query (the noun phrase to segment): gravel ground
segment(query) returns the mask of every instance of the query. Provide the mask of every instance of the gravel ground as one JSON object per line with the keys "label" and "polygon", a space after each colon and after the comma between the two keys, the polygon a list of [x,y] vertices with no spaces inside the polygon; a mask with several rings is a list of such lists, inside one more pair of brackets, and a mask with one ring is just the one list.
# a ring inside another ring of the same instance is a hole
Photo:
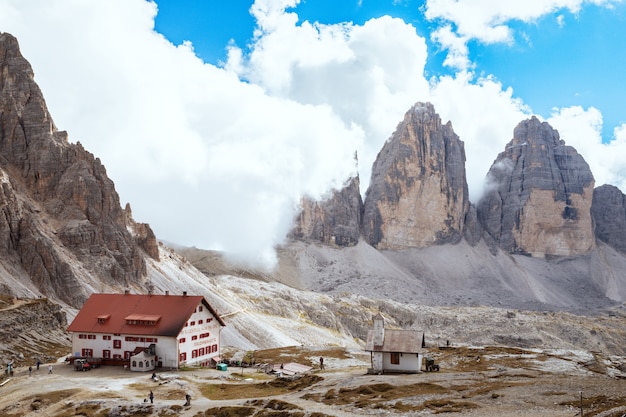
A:
{"label": "gravel ground", "polygon": [[[449,416],[545,416],[578,416],[581,392],[586,416],[622,416],[626,411],[626,381],[623,374],[615,376],[606,365],[598,367],[598,362],[572,352],[529,351],[509,348],[479,348],[459,347],[428,352],[443,366],[440,372],[405,375],[367,375],[367,356],[362,355],[344,360],[336,359],[328,362],[325,371],[313,370],[314,374],[323,378],[318,383],[275,397],[280,400],[300,407],[307,416],[314,412],[339,417],[358,415],[419,416],[445,412]],[[274,378],[255,374],[254,369],[247,370],[243,380],[239,377],[240,368],[232,368],[225,372],[208,369],[185,371],[159,371],[159,382],[152,381],[149,374],[139,374],[112,367],[104,367],[85,372],[77,372],[64,363],[54,363],[52,374],[48,374],[46,363],[29,377],[27,369],[19,368],[12,379],[0,388],[0,416],[58,416],[73,415],[107,409],[110,415],[133,415],[142,412],[147,416],[171,415],[194,416],[210,408],[249,405],[249,398],[217,401],[202,397],[199,388],[204,384],[256,384]],[[389,392],[400,392],[403,386],[411,386],[400,398],[385,399],[384,394],[369,395],[373,388],[388,385],[394,386]],[[153,406],[144,402],[151,389],[156,397]],[[184,407],[185,393],[192,396],[192,406]]]}

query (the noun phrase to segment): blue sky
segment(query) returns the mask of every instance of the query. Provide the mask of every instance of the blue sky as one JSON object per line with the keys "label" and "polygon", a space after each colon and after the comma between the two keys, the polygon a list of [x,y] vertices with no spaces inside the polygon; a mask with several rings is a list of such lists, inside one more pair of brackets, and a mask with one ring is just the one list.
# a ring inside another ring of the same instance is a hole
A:
{"label": "blue sky", "polygon": [[[548,117],[554,107],[577,105],[598,107],[604,117],[602,135],[605,142],[611,139],[614,127],[626,120],[626,84],[623,70],[626,65],[626,5],[617,3],[610,8],[590,4],[575,13],[561,9],[529,22],[514,21],[507,22],[513,31],[513,42],[488,44],[475,39],[469,43],[470,59],[474,65],[472,69],[478,75],[492,75],[506,86],[512,87],[515,96],[521,98],[536,113]],[[226,60],[226,45],[232,41],[245,50],[253,36],[255,20],[250,13],[251,1],[232,1],[156,0],[159,10],[155,20],[155,29],[176,44],[191,40],[197,55],[207,62],[217,65]],[[411,24],[428,42],[429,54],[425,70],[427,77],[453,73],[453,69],[443,66],[445,52],[428,37],[438,22],[429,20],[424,16],[425,1],[307,0],[290,9],[298,14],[300,20],[328,24],[347,22],[362,24],[367,20],[385,15],[398,17]]]}
{"label": "blue sky", "polygon": [[535,114],[552,125],[588,162],[597,184],[613,184],[626,193],[626,84],[622,80],[626,57],[626,5],[623,0],[398,0],[380,1],[282,0],[228,1],[206,0],[117,0],[78,2],[74,0],[0,0],[0,31],[13,33],[31,66],[57,128],[68,131],[70,142],[79,142],[103,162],[124,204],[130,202],[135,220],[151,224],[158,238],[183,245],[220,250],[234,257],[269,266],[275,261],[275,249],[292,227],[302,196],[320,199],[358,173],[365,195],[375,157],[410,107],[418,101],[431,101],[444,123],[449,121],[465,145],[467,182],[472,203],[479,201],[490,166],[509,141],[517,124]]}

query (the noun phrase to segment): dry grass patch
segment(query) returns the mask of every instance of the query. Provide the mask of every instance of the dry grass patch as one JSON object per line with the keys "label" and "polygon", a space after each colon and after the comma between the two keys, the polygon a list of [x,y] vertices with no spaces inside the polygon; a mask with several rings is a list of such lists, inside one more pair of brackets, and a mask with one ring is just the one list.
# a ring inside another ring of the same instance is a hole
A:
{"label": "dry grass patch", "polygon": [[459,347],[448,347],[440,349],[431,349],[425,356],[433,357],[439,363],[444,372],[446,369],[461,372],[483,372],[497,367],[514,368],[518,368],[527,367],[527,360],[531,358],[535,360],[542,360],[542,355],[519,348],[499,346],[490,346],[483,348]]}
{"label": "dry grass patch", "polygon": [[10,406],[6,407],[0,411],[0,416],[22,417],[33,413],[38,413],[50,415],[44,411],[52,405],[54,405],[75,395],[81,391],[77,389],[68,389],[43,393],[22,398],[18,401]]}
{"label": "dry grass patch", "polygon": [[66,400],[81,391],[77,389],[69,389],[67,390],[52,391],[27,397],[22,400],[25,402],[31,402],[31,406],[32,410],[37,410],[48,405],[55,404],[63,400]]}
{"label": "dry grass patch", "polygon": [[154,392],[155,402],[159,400],[178,400],[185,401],[186,390],[182,389],[178,386],[165,384],[157,386],[149,383],[133,383],[128,385],[129,388],[137,392],[137,398],[147,399],[150,391]]}
{"label": "dry grass patch", "polygon": [[317,360],[311,360],[312,355],[316,358],[321,357],[327,358],[346,359],[351,357],[346,352],[345,348],[337,347],[333,347],[316,350],[312,350],[298,346],[284,347],[279,348],[255,351],[254,358],[255,363],[280,363],[293,362],[313,366],[318,363]]}
{"label": "dry grass patch", "polygon": [[64,409],[54,414],[54,417],[73,417],[77,416],[94,417],[107,417],[109,414],[109,410],[103,407],[102,403],[98,401],[91,401],[78,404],[67,404]]}
{"label": "dry grass patch", "polygon": [[422,395],[442,395],[448,393],[449,390],[437,384],[425,383],[421,383],[397,386],[386,383],[365,385],[353,388],[343,388],[338,390],[332,389],[323,394],[308,394],[303,396],[304,399],[320,402],[329,405],[347,405],[352,404],[359,408],[391,408],[396,407],[392,404],[385,404],[389,402],[404,398],[416,397]]}
{"label": "dry grass patch", "polygon": [[447,399],[439,399],[426,401],[422,404],[423,409],[427,409],[431,410],[434,414],[445,413],[459,413],[468,410],[479,408],[478,404],[470,402],[464,401],[458,401]]}
{"label": "dry grass patch", "polygon": [[298,406],[278,399],[257,399],[248,401],[242,406],[218,407],[209,409],[201,413],[197,413],[194,417],[210,416],[225,417],[246,417],[250,416],[259,417],[332,417],[325,414],[316,412],[308,413]]}
{"label": "dry grass patch", "polygon": [[267,409],[282,411],[287,410],[301,410],[302,408],[298,406],[281,400],[275,399],[258,399],[254,400],[248,401],[244,404],[247,405]]}
{"label": "dry grass patch", "polygon": [[462,394],[462,398],[469,398],[491,394],[493,398],[494,395],[501,396],[498,394],[494,394],[494,391],[501,390],[513,387],[528,385],[528,383],[522,382],[477,382],[476,384],[470,385],[461,385],[453,386],[450,388]]}
{"label": "dry grass patch", "polygon": [[[614,414],[605,414],[611,410],[618,408],[626,407],[626,397],[611,398],[604,395],[598,395],[600,396],[587,397],[583,397],[582,404],[584,415],[588,417],[592,417],[601,414],[606,417],[621,417],[625,414],[623,410],[618,411],[616,410]],[[574,408],[580,408],[581,404],[580,398],[576,399],[576,400],[561,402],[560,405],[570,406]]]}
{"label": "dry grass patch", "polygon": [[227,406],[223,407],[216,407],[208,409],[203,412],[196,413],[194,417],[248,417],[253,415],[257,410],[255,407],[228,406]]}
{"label": "dry grass patch", "polygon": [[247,398],[267,397],[271,396],[284,394],[288,392],[297,391],[315,384],[324,379],[316,375],[305,375],[297,379],[277,378],[267,382],[261,383],[235,384],[204,384],[199,387],[203,396],[209,399],[216,400],[225,400]]}

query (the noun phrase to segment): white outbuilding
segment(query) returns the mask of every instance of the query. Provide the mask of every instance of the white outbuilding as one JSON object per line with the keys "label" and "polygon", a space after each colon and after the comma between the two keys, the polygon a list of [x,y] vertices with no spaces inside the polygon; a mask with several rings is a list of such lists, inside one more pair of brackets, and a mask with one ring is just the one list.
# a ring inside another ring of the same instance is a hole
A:
{"label": "white outbuilding", "polygon": [[422,348],[421,348],[424,335],[422,331],[385,329],[383,316],[379,313],[373,317],[374,329],[368,331],[365,350],[371,353],[371,367],[367,372],[376,374],[387,373],[417,373],[421,372],[423,359]]}

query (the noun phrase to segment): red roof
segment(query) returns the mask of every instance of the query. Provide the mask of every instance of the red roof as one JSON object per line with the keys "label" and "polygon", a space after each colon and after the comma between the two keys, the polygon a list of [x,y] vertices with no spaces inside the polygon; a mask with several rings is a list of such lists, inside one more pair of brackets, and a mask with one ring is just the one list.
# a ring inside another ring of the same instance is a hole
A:
{"label": "red roof", "polygon": [[[71,332],[100,333],[163,336],[174,337],[178,335],[197,306],[202,303],[213,315],[221,325],[225,326],[224,322],[203,296],[175,295],[110,294],[92,294],[85,303],[66,331]],[[143,324],[127,324],[131,321],[143,321]]]}

